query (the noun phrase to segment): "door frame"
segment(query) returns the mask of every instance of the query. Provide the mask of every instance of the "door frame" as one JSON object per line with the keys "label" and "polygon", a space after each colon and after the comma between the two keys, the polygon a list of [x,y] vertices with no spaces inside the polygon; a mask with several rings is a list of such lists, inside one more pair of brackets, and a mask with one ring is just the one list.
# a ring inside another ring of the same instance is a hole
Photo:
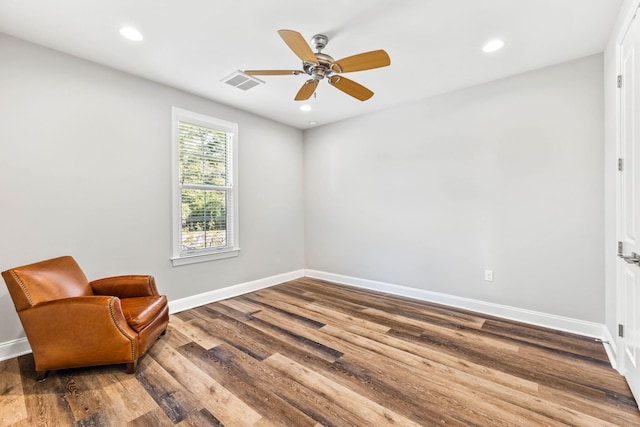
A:
{"label": "door frame", "polygon": [[[623,75],[622,64],[622,44],[637,14],[640,23],[640,0],[635,0],[629,7],[623,22],[616,37],[615,52],[615,60],[616,76]],[[622,277],[623,270],[619,265],[623,260],[616,257],[615,265],[616,289],[616,321],[618,325],[624,324],[624,320],[625,309],[622,297],[624,293]],[[618,87],[615,92],[615,119],[616,163],[622,156],[622,148],[623,144],[622,137],[622,100],[621,91]],[[616,178],[615,182],[616,202],[615,218],[616,228],[616,241],[621,241],[621,220],[622,214],[621,175],[620,171],[616,168]],[[616,364],[614,368],[623,375],[626,370],[623,338],[618,336],[617,331],[613,331],[615,344]],[[612,248],[606,248],[607,252]],[[604,84],[611,84],[609,81]]]}

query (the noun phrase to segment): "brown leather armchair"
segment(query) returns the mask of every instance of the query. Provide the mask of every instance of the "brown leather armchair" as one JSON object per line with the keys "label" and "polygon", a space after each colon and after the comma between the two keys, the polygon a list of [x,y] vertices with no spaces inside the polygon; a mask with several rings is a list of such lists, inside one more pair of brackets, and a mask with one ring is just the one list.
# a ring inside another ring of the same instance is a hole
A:
{"label": "brown leather armchair", "polygon": [[167,328],[169,317],[167,299],[158,293],[153,276],[141,275],[117,276],[89,282],[75,260],[70,255],[7,270],[2,273],[33,352],[37,380],[44,380],[49,370],[113,364],[126,364],[128,373],[135,373],[138,360]]}

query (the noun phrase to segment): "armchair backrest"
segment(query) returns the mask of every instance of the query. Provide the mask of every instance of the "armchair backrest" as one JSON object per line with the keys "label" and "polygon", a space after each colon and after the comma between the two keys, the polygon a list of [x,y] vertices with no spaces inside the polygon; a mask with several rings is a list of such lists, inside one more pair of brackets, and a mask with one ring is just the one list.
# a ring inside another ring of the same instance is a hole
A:
{"label": "armchair backrest", "polygon": [[93,295],[92,290],[86,277],[74,259],[70,256],[61,257],[7,270],[2,273],[15,306],[18,312],[42,302],[71,297]]}

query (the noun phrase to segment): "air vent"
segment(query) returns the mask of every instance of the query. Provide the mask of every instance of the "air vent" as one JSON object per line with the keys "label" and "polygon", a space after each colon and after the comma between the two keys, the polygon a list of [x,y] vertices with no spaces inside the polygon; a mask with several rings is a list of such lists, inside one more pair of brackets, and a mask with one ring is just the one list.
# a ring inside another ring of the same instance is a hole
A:
{"label": "air vent", "polygon": [[240,89],[244,91],[248,90],[258,85],[266,83],[265,82],[247,74],[243,73],[242,71],[238,70],[222,80],[225,83]]}

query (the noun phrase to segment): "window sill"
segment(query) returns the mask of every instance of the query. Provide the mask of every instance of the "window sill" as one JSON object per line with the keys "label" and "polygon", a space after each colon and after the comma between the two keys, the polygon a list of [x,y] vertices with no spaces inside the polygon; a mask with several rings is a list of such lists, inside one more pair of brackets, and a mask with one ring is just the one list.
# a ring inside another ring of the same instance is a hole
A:
{"label": "window sill", "polygon": [[234,257],[238,257],[240,250],[238,247],[233,249],[223,250],[222,251],[205,253],[199,254],[193,254],[174,257],[170,258],[174,267],[179,266],[196,263],[205,262]]}

